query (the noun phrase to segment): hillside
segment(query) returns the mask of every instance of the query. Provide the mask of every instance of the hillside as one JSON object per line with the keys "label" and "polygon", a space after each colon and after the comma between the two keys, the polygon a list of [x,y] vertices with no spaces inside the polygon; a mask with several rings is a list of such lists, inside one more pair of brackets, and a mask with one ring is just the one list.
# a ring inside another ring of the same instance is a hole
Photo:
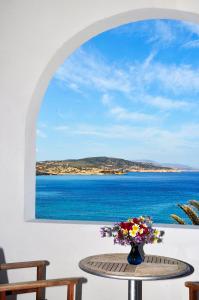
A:
{"label": "hillside", "polygon": [[47,161],[37,162],[36,167],[36,175],[55,175],[78,174],[93,175],[114,174],[124,174],[130,172],[174,172],[179,171],[173,168],[168,167],[164,167],[154,164],[150,162],[144,162],[132,161],[118,158],[104,157],[88,157],[90,158],[76,159],[72,159],[57,161]]}

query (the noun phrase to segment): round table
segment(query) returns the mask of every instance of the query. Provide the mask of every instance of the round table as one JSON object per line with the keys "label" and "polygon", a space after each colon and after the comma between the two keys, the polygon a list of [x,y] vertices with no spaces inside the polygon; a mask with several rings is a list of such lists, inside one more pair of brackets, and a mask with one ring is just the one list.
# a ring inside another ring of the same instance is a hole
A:
{"label": "round table", "polygon": [[127,254],[119,253],[113,253],[109,254],[104,254],[92,256],[82,259],[79,263],[79,267],[84,271],[91,274],[98,276],[109,278],[128,280],[128,300],[142,300],[142,280],[162,280],[178,278],[186,276],[192,274],[194,270],[192,266],[185,262],[175,259],[161,256],[151,255],[146,255],[143,263],[139,265],[131,265],[127,263]]}

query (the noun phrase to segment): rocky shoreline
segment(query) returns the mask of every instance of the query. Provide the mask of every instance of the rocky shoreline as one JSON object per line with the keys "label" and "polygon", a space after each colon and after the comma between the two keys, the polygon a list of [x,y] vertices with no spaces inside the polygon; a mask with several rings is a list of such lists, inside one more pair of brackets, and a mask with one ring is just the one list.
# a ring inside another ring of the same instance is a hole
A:
{"label": "rocky shoreline", "polygon": [[124,175],[130,173],[170,173],[183,172],[179,170],[174,170],[170,171],[166,170],[156,171],[158,170],[135,170],[137,171],[123,172],[119,172],[115,171],[109,172],[86,172],[64,173],[63,172],[59,173],[50,173],[38,172],[37,171],[36,176],[58,176],[75,175],[90,175],[88,176],[96,175],[100,176],[107,175]]}
{"label": "rocky shoreline", "polygon": [[36,166],[36,175],[123,175],[131,172],[136,173],[165,173],[178,172],[182,171],[176,168],[165,167],[151,163],[138,162],[115,158],[99,157],[93,158],[88,158],[76,160],[51,161],[38,162]]}

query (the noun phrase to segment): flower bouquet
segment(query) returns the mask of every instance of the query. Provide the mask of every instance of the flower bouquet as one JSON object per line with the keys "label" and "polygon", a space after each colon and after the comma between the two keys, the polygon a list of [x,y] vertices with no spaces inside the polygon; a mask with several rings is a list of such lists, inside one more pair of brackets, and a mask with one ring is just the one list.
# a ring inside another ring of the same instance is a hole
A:
{"label": "flower bouquet", "polygon": [[131,218],[126,221],[114,224],[114,227],[101,227],[101,236],[104,237],[109,236],[114,238],[114,244],[127,245],[131,245],[131,251],[127,259],[130,264],[137,264],[141,263],[144,259],[143,245],[151,243],[158,243],[162,241],[162,237],[164,232],[160,231],[157,229],[152,227],[153,221],[152,223],[152,218],[148,217],[141,216],[137,218]]}

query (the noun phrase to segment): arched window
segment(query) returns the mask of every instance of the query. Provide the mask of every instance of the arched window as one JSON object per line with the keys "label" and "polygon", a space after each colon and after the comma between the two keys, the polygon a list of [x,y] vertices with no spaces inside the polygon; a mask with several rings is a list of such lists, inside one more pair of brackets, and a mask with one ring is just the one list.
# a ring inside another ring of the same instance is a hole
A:
{"label": "arched window", "polygon": [[[156,223],[174,223],[171,214],[184,216],[177,204],[183,204],[192,199],[199,200],[199,164],[197,158],[199,143],[199,125],[198,121],[199,105],[199,64],[198,60],[199,42],[199,25],[173,20],[148,20],[127,24],[105,32],[91,39],[74,52],[58,69],[50,82],[44,97],[37,124],[37,166],[36,219],[53,219],[91,221],[119,221],[129,217],[141,215],[150,215]],[[189,221],[186,215],[184,220]]]}

